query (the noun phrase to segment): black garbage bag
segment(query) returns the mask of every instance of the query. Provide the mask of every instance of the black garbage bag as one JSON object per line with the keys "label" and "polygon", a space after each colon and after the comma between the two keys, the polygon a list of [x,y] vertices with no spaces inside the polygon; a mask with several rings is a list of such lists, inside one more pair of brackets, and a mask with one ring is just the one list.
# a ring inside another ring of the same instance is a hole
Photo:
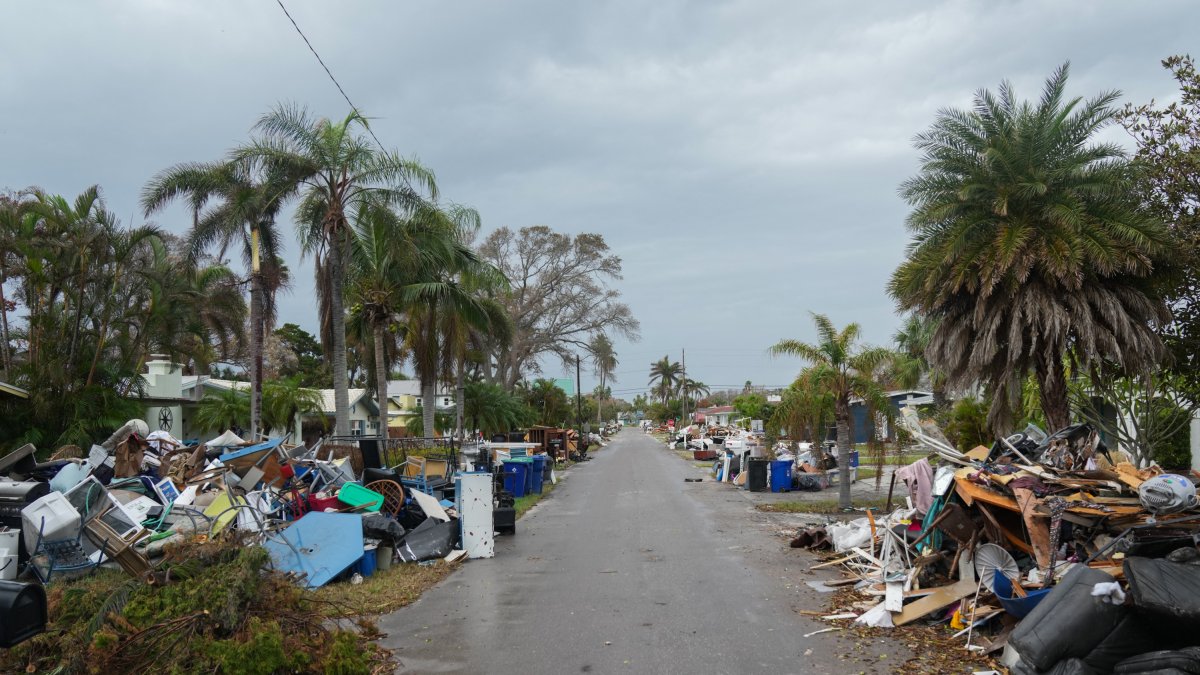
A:
{"label": "black garbage bag", "polygon": [[1124,607],[1105,603],[1090,594],[1095,584],[1113,581],[1112,577],[1106,573],[1083,566],[1077,566],[1026,616],[1012,633],[1009,642],[1026,663],[1040,670],[1049,670],[1061,661],[1086,657],[1117,628],[1129,611]]}
{"label": "black garbage bag", "polygon": [[423,522],[428,518],[416,503],[405,505],[396,518],[406,531],[410,532],[414,530]]}
{"label": "black garbage bag", "polygon": [[1117,664],[1113,671],[1116,675],[1144,675],[1154,673],[1183,673],[1191,675],[1200,675],[1200,647],[1189,647],[1175,651],[1157,651],[1141,654],[1124,660]]}
{"label": "black garbage bag", "polygon": [[1048,670],[1040,670],[1023,661],[1019,662],[1013,667],[1011,672],[1015,675],[1098,675],[1098,671],[1094,669],[1081,659],[1073,658],[1061,661]]}
{"label": "black garbage bag", "polygon": [[386,515],[375,513],[362,516],[362,523],[363,535],[367,538],[378,539],[393,543],[402,540],[405,536],[406,530],[398,521]]}
{"label": "black garbage bag", "polygon": [[398,545],[397,553],[402,562],[418,562],[442,558],[449,554],[457,543],[459,532],[459,523],[454,520],[443,522],[430,518],[406,535],[402,543]]}
{"label": "black garbage bag", "polygon": [[1129,584],[1130,603],[1141,613],[1171,619],[1174,624],[1185,624],[1200,629],[1200,567],[1161,559],[1131,557],[1126,559],[1123,566],[1125,577]]}

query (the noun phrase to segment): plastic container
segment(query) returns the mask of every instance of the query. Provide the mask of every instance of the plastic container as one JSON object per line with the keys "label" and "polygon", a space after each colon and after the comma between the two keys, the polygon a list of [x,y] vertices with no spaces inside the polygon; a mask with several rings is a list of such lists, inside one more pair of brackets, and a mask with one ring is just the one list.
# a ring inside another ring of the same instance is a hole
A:
{"label": "plastic container", "polygon": [[533,489],[535,493],[542,493],[545,477],[545,471],[548,459],[545,454],[533,455]]}
{"label": "plastic container", "polygon": [[776,493],[790,491],[792,484],[792,477],[794,460],[776,460],[770,462],[770,491]]}
{"label": "plastic container", "polygon": [[528,465],[524,462],[509,460],[503,461],[504,475],[504,489],[513,495],[514,498],[524,497],[526,493],[525,489],[528,472]]}
{"label": "plastic container", "polygon": [[62,493],[52,492],[40,498],[22,509],[22,530],[27,550],[32,554],[37,544],[40,531],[43,541],[53,541],[74,539],[79,535],[81,526],[81,515]]}
{"label": "plastic container", "polygon": [[331,509],[340,511],[344,506],[337,496],[324,492],[319,492],[314,494],[310,494],[307,499],[311,511],[322,512]]}
{"label": "plastic container", "polygon": [[534,494],[535,466],[535,461],[533,457],[525,456],[527,457],[512,457],[509,461],[523,464],[525,467],[525,495]]}
{"label": "plastic container", "polygon": [[1027,615],[1054,589],[1052,588],[1028,591],[1026,597],[1018,597],[1014,595],[1012,583],[1004,574],[996,573],[993,579],[994,593],[1005,611],[1018,619],[1022,619]]}
{"label": "plastic container", "polygon": [[850,453],[850,467],[856,468],[860,466],[860,456],[859,451],[855,450]]}
{"label": "plastic container", "polygon": [[364,507],[359,510],[367,512],[377,512],[381,509],[384,499],[382,494],[366,488],[356,483],[347,482],[341,486],[337,496],[338,500],[344,504],[354,507]]}
{"label": "plastic container", "polygon": [[364,551],[364,555],[351,567],[352,572],[356,572],[365,578],[371,577],[375,572],[377,565],[377,552],[375,548],[371,548]]}

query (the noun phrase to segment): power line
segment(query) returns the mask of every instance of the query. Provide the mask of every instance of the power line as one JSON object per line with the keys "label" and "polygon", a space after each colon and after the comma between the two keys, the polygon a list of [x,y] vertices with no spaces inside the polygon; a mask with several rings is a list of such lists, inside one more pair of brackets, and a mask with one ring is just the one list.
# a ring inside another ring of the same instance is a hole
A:
{"label": "power line", "polygon": [[[297,32],[320,64],[352,110],[354,112],[362,116],[361,112],[351,101],[343,88],[333,75],[330,69],[308,39],[281,0],[276,0],[278,4]],[[363,125],[382,151],[386,153],[386,149],[374,133],[369,124]]]}

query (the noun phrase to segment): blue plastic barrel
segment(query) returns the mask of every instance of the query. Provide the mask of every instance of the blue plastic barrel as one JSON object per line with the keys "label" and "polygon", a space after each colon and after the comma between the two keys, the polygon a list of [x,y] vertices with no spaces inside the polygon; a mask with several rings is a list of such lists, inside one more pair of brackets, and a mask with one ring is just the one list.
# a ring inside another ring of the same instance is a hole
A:
{"label": "blue plastic barrel", "polygon": [[772,492],[780,492],[789,491],[792,486],[792,473],[794,464],[794,460],[775,460],[770,463],[770,488]]}
{"label": "blue plastic barrel", "polygon": [[850,466],[856,468],[860,466],[860,458],[859,451],[856,450],[851,452],[850,457]]}
{"label": "blue plastic barrel", "polygon": [[521,462],[503,461],[504,473],[504,489],[512,494],[514,498],[524,497],[526,493],[525,488],[528,475],[527,464]]}
{"label": "blue plastic barrel", "polygon": [[542,494],[544,485],[546,468],[548,459],[546,455],[541,454],[531,456],[534,461],[533,466],[533,489],[535,493]]}

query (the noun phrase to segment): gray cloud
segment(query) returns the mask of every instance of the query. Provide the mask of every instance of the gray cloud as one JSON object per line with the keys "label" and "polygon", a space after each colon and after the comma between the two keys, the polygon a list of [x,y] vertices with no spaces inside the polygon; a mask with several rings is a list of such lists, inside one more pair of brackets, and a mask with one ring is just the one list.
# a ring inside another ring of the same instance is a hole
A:
{"label": "gray cloud", "polygon": [[[859,321],[871,342],[886,343],[898,322],[883,289],[907,242],[897,184],[917,168],[910,138],[929,124],[939,107],[966,105],[973,91],[1010,78],[1024,96],[1035,96],[1049,71],[1068,58],[1073,62],[1072,92],[1083,96],[1118,87],[1132,101],[1172,97],[1174,87],[1159,59],[1189,50],[1200,8],[1183,1],[1155,3],[979,2],[816,4],[783,1],[547,2],[367,2],[336,4],[284,1],[385,144],[418,157],[437,172],[445,197],[480,209],[487,227],[545,224],[567,231],[600,231],[625,261],[624,294],[644,325],[641,344],[618,344],[620,390],[641,387],[651,359],[687,348],[690,375],[713,384],[786,384],[801,364],[767,357],[764,349],[781,337],[813,338],[807,310],[829,313],[836,322]],[[215,158],[245,138],[256,117],[279,100],[295,100],[331,117],[345,114],[345,104],[274,3],[129,1],[110,3],[28,3],[6,5],[0,55],[0,188],[36,184],[68,195],[99,182],[116,212],[130,219],[140,187],[151,174],[178,161]],[[282,318],[312,328],[311,268],[291,250],[297,289],[282,301]],[[177,209],[156,217],[168,229],[184,231],[187,216]]]}

